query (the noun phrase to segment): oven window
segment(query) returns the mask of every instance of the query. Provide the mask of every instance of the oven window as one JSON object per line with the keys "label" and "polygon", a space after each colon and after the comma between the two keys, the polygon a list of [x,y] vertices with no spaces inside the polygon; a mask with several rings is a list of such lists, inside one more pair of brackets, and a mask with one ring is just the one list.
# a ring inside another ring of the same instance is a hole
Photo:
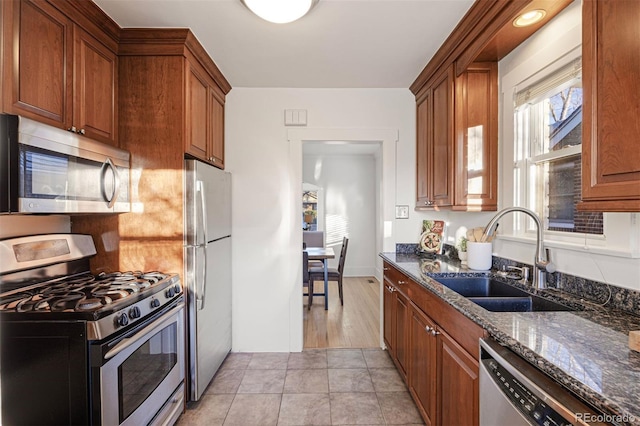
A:
{"label": "oven window", "polygon": [[178,356],[177,341],[177,325],[173,323],[151,337],[119,366],[118,371],[120,419],[120,424],[142,404],[164,379],[177,363]]}

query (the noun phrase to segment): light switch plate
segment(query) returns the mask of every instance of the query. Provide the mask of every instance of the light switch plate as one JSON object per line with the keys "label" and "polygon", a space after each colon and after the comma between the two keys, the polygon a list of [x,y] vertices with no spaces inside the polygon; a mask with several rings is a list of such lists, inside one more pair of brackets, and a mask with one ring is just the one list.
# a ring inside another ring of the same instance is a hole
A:
{"label": "light switch plate", "polygon": [[397,205],[396,208],[396,219],[408,219],[409,217],[409,206],[407,205]]}

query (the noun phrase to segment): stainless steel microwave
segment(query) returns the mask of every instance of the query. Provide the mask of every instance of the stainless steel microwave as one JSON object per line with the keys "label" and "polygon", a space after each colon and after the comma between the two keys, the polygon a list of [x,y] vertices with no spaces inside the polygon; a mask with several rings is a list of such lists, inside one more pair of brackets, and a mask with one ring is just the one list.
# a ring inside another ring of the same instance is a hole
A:
{"label": "stainless steel microwave", "polygon": [[92,140],[82,136],[14,115],[0,114],[0,186],[2,194],[0,200],[0,213],[118,213],[130,211],[130,154],[126,151]]}

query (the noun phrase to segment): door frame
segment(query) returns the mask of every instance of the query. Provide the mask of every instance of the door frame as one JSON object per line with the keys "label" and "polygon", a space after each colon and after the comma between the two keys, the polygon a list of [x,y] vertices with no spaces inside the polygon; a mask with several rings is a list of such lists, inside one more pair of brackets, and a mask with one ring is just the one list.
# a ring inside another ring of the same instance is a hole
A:
{"label": "door frame", "polygon": [[[395,252],[395,240],[393,236],[393,224],[395,219],[396,189],[396,147],[399,137],[399,129],[383,128],[360,129],[356,128],[297,128],[287,130],[287,136],[290,146],[290,170],[292,170],[290,194],[299,194],[302,182],[303,142],[334,141],[343,141],[351,143],[366,143],[377,142],[381,143],[380,174],[382,182],[379,188],[379,200],[376,231],[376,252]],[[303,332],[303,306],[301,302],[302,286],[302,268],[299,260],[299,248],[302,244],[302,232],[294,232],[302,228],[302,203],[292,200],[290,214],[295,220],[291,221],[291,235],[290,246],[292,255],[291,264],[296,265],[300,264],[297,283],[291,294],[290,301],[290,352],[302,352],[304,339]],[[379,335],[380,347],[384,347],[382,324],[383,317],[382,292],[382,259],[378,258],[376,265],[376,274],[380,287],[380,331]]]}

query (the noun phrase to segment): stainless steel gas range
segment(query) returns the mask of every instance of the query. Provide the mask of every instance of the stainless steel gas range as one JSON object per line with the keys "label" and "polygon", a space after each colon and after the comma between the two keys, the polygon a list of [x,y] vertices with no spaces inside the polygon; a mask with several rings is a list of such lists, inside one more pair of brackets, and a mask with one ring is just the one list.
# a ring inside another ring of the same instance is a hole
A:
{"label": "stainless steel gas range", "polygon": [[155,424],[173,424],[182,411],[184,400],[185,351],[184,300],[179,275],[156,272],[132,272],[92,275],[89,268],[89,258],[97,253],[91,236],[76,234],[49,234],[17,238],[0,241],[0,277],[1,403],[3,424],[128,425]]}

